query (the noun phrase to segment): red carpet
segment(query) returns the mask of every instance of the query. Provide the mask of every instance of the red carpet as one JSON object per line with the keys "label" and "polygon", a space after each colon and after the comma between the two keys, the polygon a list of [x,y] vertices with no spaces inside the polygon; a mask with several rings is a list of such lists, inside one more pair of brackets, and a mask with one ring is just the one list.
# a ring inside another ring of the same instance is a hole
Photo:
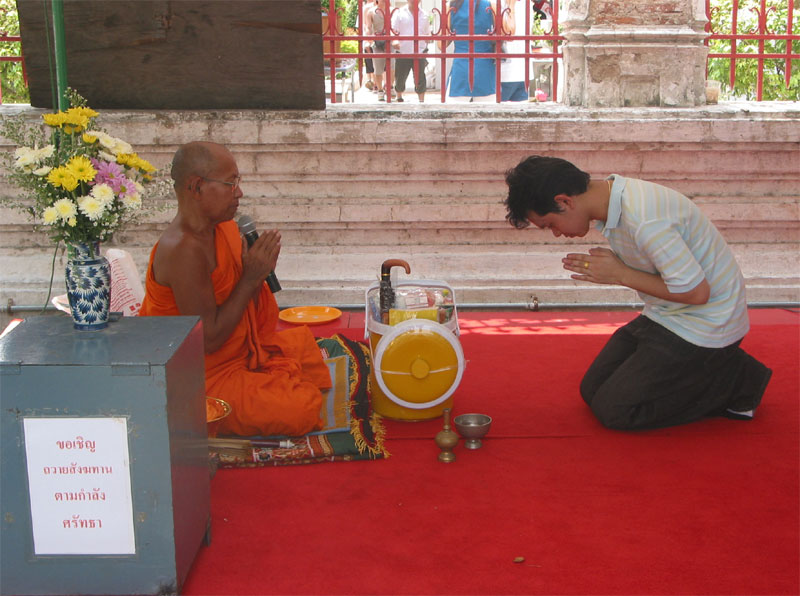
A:
{"label": "red carpet", "polygon": [[[188,594],[800,594],[800,317],[795,312],[752,310],[752,330],[742,346],[775,371],[755,420],[748,422],[714,418],[681,427],[636,433],[609,432],[597,423],[577,393],[581,375],[614,328],[633,317],[635,313],[461,313],[461,338],[468,364],[455,398],[455,414],[475,411],[490,414],[495,420],[482,449],[468,452],[459,442],[455,464],[439,464],[433,438],[442,421],[415,423],[387,422],[387,448],[393,456],[386,460],[250,470],[220,470],[212,480],[212,545],[200,551],[182,592]],[[363,333],[363,316],[345,314],[339,322],[353,338]],[[327,325],[316,333],[326,336],[334,326]]]}

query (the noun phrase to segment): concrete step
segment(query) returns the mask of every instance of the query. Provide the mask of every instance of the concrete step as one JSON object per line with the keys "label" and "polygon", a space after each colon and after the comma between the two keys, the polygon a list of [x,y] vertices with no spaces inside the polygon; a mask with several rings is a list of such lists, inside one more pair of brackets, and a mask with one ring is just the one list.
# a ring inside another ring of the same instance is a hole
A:
{"label": "concrete step", "polygon": [[[471,303],[526,303],[535,295],[541,303],[638,303],[636,292],[617,286],[604,286],[573,281],[562,267],[561,259],[567,251],[586,252],[593,244],[568,245],[458,246],[445,251],[439,246],[398,246],[389,250],[384,246],[361,246],[358,253],[324,246],[284,247],[276,272],[284,289],[277,297],[282,305],[309,304],[361,304],[365,289],[378,278],[382,261],[391,258],[404,259],[411,265],[411,275],[400,274],[400,278],[443,280],[453,286],[460,301]],[[800,244],[750,244],[732,245],[747,282],[749,300],[755,302],[800,302],[800,260],[786,256],[800,254]],[[46,296],[53,254],[36,249],[21,249],[12,254],[0,253],[0,298],[4,304],[10,297],[18,304],[40,304]],[[123,247],[131,252],[143,279],[150,247]],[[63,293],[64,252],[56,257],[53,288],[56,294]]]}

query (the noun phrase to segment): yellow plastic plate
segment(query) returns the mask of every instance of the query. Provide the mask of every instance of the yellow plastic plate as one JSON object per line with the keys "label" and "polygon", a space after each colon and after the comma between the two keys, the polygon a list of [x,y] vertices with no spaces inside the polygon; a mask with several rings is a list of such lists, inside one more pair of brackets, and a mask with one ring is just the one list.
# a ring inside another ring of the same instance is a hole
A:
{"label": "yellow plastic plate", "polygon": [[338,308],[323,306],[304,306],[285,309],[279,312],[279,318],[284,321],[293,324],[316,325],[322,324],[336,320],[341,316],[342,312]]}

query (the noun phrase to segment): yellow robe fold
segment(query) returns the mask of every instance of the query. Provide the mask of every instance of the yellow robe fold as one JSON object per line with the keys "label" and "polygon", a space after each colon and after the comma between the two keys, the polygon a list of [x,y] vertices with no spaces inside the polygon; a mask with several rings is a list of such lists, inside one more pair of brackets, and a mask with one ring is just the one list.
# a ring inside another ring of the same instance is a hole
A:
{"label": "yellow robe fold", "polygon": [[[304,326],[277,332],[278,310],[277,302],[267,286],[263,283],[258,298],[258,307],[251,301],[230,337],[219,350],[205,356],[206,394],[226,400],[234,410],[222,423],[218,434],[298,436],[320,428],[321,390],[331,388],[330,375],[310,330]],[[222,304],[231,293],[242,273],[241,240],[235,221],[220,223],[215,229],[216,267],[211,276],[217,305]],[[156,282],[151,271],[156,247],[151,252],[146,279],[146,293],[139,316],[163,316],[180,315],[171,289]]]}

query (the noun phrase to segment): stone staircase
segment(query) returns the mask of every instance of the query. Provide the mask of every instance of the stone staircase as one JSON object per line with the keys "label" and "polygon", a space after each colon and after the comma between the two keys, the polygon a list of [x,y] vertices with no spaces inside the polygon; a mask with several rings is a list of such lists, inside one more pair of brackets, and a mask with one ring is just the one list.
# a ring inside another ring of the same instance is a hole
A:
{"label": "stone staircase", "polygon": [[[382,261],[392,257],[409,261],[413,278],[445,280],[455,288],[459,304],[522,307],[535,299],[541,307],[631,305],[638,301],[636,294],[625,288],[573,282],[559,260],[567,252],[605,243],[596,231],[583,239],[556,239],[546,231],[514,229],[505,222],[503,172],[531,153],[563,156],[598,177],[613,173],[647,179],[679,189],[698,203],[728,239],[745,273],[750,302],[800,304],[800,108],[794,104],[734,104],[670,110],[655,108],[589,110],[542,104],[457,107],[425,104],[364,109],[343,105],[320,112],[116,112],[102,114],[103,125],[113,134],[130,140],[140,153],[156,165],[167,165],[178,144],[198,138],[224,142],[237,156],[245,195],[239,210],[255,219],[260,229],[276,226],[282,230],[283,248],[277,272],[284,290],[277,296],[282,306],[304,304],[361,305],[366,287],[377,279]],[[3,208],[0,229],[0,301],[40,305],[47,293],[53,250],[46,238],[33,232],[23,215]],[[115,238],[115,245],[131,252],[143,275],[150,249],[173,212],[170,197],[159,199],[168,208]],[[63,253],[56,256],[54,293],[63,293]],[[12,196],[13,190],[3,185],[0,196]]]}

